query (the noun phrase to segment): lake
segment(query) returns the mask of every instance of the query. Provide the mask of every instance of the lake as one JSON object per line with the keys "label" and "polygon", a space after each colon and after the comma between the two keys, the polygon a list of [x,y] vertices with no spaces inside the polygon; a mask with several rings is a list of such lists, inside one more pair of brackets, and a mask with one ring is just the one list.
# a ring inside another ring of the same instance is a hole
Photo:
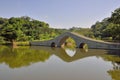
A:
{"label": "lake", "polygon": [[21,46],[13,48],[14,47],[6,46],[0,46],[0,80],[120,80],[120,50],[107,50],[95,49],[91,49],[85,50],[76,48],[74,49],[53,48],[49,47],[37,46]]}

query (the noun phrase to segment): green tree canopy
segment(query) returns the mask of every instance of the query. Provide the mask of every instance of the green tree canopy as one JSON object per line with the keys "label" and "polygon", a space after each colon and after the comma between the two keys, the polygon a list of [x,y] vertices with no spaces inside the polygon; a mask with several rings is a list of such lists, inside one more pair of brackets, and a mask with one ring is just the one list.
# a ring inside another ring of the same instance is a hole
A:
{"label": "green tree canopy", "polygon": [[61,34],[64,30],[49,28],[49,24],[42,21],[36,20],[31,18],[27,16],[21,16],[23,17],[19,17],[3,18],[1,16],[0,21],[0,40],[10,41],[10,42],[15,41],[22,41],[37,40],[44,40],[48,39],[53,38],[58,35]]}
{"label": "green tree canopy", "polygon": [[93,25],[91,27],[95,37],[99,37],[103,39],[103,38],[110,37],[113,39],[111,40],[116,40],[120,41],[120,8],[116,8],[118,9],[114,10],[114,13],[113,11],[111,17],[106,18],[100,22],[97,22]]}

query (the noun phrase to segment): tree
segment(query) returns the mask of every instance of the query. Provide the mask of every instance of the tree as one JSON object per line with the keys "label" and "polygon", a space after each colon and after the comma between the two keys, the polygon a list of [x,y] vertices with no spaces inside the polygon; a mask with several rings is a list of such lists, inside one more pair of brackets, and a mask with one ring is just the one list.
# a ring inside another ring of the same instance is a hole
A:
{"label": "tree", "polygon": [[99,38],[103,39],[107,37],[112,37],[112,40],[116,40],[120,41],[120,8],[117,9],[113,12],[112,13],[111,17],[103,19],[101,22],[97,22],[93,25],[91,27],[95,37],[101,37]]}
{"label": "tree", "polygon": [[0,35],[4,37],[6,41],[9,41],[13,43],[14,39],[15,41],[17,37],[16,31],[17,32],[13,26],[9,24],[6,24],[3,28],[1,33],[2,34]]}
{"label": "tree", "polygon": [[27,16],[24,16],[20,17],[13,17],[6,19],[8,18],[0,18],[0,38],[1,42],[2,40],[11,42],[16,41],[26,41],[37,40],[50,39],[64,32],[66,30],[61,29],[57,29],[49,28],[49,24],[38,20],[33,19]]}
{"label": "tree", "polygon": [[120,8],[116,8],[118,9],[114,10],[114,12],[112,12],[112,14],[110,18],[109,17],[108,21],[111,22],[115,24],[120,24]]}
{"label": "tree", "polygon": [[112,29],[111,29],[113,33],[113,39],[116,40],[120,40],[120,8],[118,8],[113,12],[112,13],[111,17],[107,20],[111,23],[114,24]]}

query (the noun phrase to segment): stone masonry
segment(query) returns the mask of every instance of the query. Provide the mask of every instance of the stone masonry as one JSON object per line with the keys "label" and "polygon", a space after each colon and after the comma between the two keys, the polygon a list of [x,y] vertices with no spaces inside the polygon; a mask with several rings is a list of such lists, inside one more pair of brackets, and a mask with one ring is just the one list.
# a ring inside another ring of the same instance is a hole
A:
{"label": "stone masonry", "polygon": [[83,43],[87,44],[90,49],[94,48],[95,49],[120,49],[120,43],[116,43],[106,42],[98,40],[96,40],[89,38],[86,37],[78,34],[76,33],[70,32],[66,32],[57,37],[51,40],[45,41],[38,41],[30,42],[31,46],[51,46],[52,43],[55,43],[57,47],[61,47],[62,44],[65,43],[66,39],[69,37],[73,38],[76,43],[77,47],[79,47],[81,43]]}

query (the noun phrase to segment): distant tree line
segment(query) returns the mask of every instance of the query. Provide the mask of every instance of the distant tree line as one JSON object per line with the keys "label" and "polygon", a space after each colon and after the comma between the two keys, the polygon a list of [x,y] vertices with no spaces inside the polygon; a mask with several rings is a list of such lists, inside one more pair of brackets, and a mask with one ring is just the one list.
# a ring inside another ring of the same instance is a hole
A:
{"label": "distant tree line", "polygon": [[11,42],[16,41],[27,41],[40,40],[44,40],[48,39],[53,38],[62,33],[65,30],[57,29],[49,28],[49,24],[38,20],[33,19],[27,16],[21,16],[23,17],[18,17],[4,18],[0,17],[0,41],[7,41]]}

